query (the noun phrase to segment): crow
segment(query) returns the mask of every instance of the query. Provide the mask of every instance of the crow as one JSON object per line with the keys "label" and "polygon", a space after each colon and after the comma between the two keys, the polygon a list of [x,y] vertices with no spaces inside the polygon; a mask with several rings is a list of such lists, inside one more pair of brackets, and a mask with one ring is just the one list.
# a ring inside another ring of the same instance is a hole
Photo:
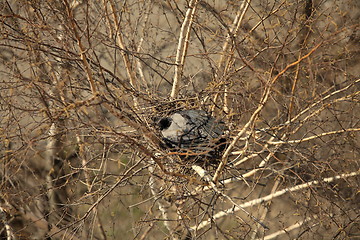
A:
{"label": "crow", "polygon": [[183,110],[172,113],[170,116],[162,118],[158,123],[161,131],[162,138],[167,148],[177,151],[186,153],[190,155],[205,156],[212,158],[218,158],[223,150],[225,149],[226,141],[223,136],[226,127],[224,123],[213,118],[207,112],[200,110]]}

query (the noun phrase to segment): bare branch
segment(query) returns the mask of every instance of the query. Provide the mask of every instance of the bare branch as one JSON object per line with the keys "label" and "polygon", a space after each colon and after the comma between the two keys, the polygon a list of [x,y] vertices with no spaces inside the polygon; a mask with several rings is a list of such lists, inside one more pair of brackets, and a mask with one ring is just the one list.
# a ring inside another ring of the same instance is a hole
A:
{"label": "bare branch", "polygon": [[259,204],[273,199],[282,195],[286,193],[297,191],[302,189],[309,188],[314,185],[316,185],[320,183],[329,183],[339,179],[342,179],[359,175],[360,171],[356,171],[350,173],[338,175],[337,176],[325,178],[320,181],[316,180],[312,181],[302,184],[294,186],[295,187],[286,188],[271,194],[263,197],[246,202],[242,204],[239,204],[239,207],[236,206],[222,211],[216,214],[210,219],[204,221],[196,226],[194,226],[190,229],[197,230],[203,228],[211,223],[211,222],[226,216],[234,213],[245,208]]}
{"label": "bare branch", "polygon": [[184,19],[182,25],[180,32],[175,63],[175,72],[170,97],[173,99],[177,98],[181,78],[183,73],[183,69],[185,62],[190,37],[190,33],[192,25],[196,11],[198,3],[198,0],[190,0],[189,5]]}

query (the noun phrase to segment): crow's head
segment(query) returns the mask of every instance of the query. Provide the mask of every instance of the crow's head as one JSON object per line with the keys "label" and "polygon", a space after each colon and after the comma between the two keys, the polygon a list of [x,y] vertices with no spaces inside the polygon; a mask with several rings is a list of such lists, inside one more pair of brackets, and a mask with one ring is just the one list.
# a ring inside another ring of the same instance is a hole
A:
{"label": "crow's head", "polygon": [[161,131],[162,130],[169,128],[171,124],[172,120],[171,118],[167,117],[166,118],[162,118],[159,122],[158,125]]}

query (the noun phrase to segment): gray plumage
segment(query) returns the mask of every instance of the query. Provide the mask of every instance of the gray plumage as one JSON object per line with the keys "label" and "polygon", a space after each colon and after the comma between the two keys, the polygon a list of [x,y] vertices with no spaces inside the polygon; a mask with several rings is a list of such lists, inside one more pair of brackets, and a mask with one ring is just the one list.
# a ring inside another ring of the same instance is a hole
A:
{"label": "gray plumage", "polygon": [[[174,113],[168,117],[162,118],[159,122],[161,133],[164,141],[168,147],[173,148],[190,150],[195,153],[204,152],[207,156],[211,156],[213,157],[218,154],[219,150],[224,149],[224,139],[220,137],[224,134],[225,127],[224,123],[217,121],[204,111],[200,110],[185,110],[183,111],[179,111]],[[222,143],[222,148],[218,146]]]}

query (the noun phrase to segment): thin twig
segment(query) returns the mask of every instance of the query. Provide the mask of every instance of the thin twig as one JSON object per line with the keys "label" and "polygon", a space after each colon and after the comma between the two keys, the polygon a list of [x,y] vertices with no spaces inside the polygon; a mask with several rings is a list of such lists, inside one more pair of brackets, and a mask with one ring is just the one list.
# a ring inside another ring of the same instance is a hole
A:
{"label": "thin twig", "polygon": [[[135,76],[135,72],[131,63],[130,58],[125,45],[123,39],[121,32],[122,32],[120,28],[120,20],[117,14],[118,10],[117,10],[115,2],[112,0],[109,1],[111,7],[111,11],[115,27],[115,30],[117,42],[120,48],[122,49],[121,54],[122,55],[125,66],[126,71],[129,78],[130,83],[133,88],[137,89],[139,88],[137,80]],[[133,96],[134,104],[137,108],[139,104],[136,96]]]}
{"label": "thin twig", "polygon": [[[79,219],[69,224],[58,231],[53,233],[53,234],[57,234],[60,230],[69,228],[80,222],[84,221],[99,204],[112,192],[122,183],[133,176],[134,175],[138,172],[142,171],[144,169],[139,169],[135,171],[134,170],[142,161],[142,159],[141,159],[137,162],[126,171],[119,180],[118,180],[108,189],[95,201]],[[134,171],[134,173],[130,175],[128,174],[133,171]]]}
{"label": "thin twig", "polygon": [[[92,191],[92,187],[91,178],[89,170],[87,166],[87,159],[83,137],[78,133],[77,132],[76,137],[77,143],[79,147],[79,160],[81,161],[82,165],[82,170],[84,173],[85,181],[88,192],[91,193]],[[97,206],[92,210],[98,224],[97,225],[98,228],[100,233],[101,233],[102,239],[106,239],[106,234],[100,217],[98,213],[98,206]],[[95,199],[93,195],[92,194],[90,197],[94,203]],[[104,142],[107,139],[105,138]]]}
{"label": "thin twig", "polygon": [[15,240],[17,239],[14,234],[13,231],[12,227],[9,224],[7,219],[8,219],[10,214],[2,207],[0,205],[0,220],[3,224],[5,226],[6,234],[6,240]]}
{"label": "thin twig", "polygon": [[326,136],[343,133],[348,132],[353,132],[360,131],[360,128],[350,128],[348,129],[342,129],[342,130],[326,132],[308,137],[301,139],[294,140],[280,141],[267,141],[267,143],[272,145],[285,144],[295,144],[304,142],[319,138]]}
{"label": "thin twig", "polygon": [[287,193],[296,191],[316,185],[323,182],[326,183],[333,182],[333,181],[359,175],[360,174],[360,170],[358,170],[358,171],[339,175],[332,177],[325,178],[320,181],[316,180],[297,185],[293,187],[283,189],[272,194],[256,199],[249,201],[239,205],[242,208],[234,207],[230,208],[219,212],[210,218],[206,220],[195,226],[191,227],[192,230],[198,230],[203,228],[211,223],[211,222],[221,218],[229,215],[245,208],[259,204],[270,200],[276,197],[278,197]]}
{"label": "thin twig", "polygon": [[97,89],[95,81],[92,74],[92,70],[91,69],[88,61],[86,55],[87,50],[85,48],[82,42],[82,40],[80,34],[78,33],[77,26],[75,19],[73,15],[73,9],[74,5],[73,4],[69,4],[68,0],[64,1],[69,21],[77,42],[79,50],[79,54],[85,69],[87,75],[88,81],[90,85],[91,91],[93,95],[97,95]]}
{"label": "thin twig", "polygon": [[175,63],[175,72],[173,81],[172,90],[170,96],[173,100],[177,97],[179,89],[180,84],[180,80],[182,76],[186,56],[189,42],[191,28],[195,14],[197,8],[198,0],[191,0],[189,3],[189,8],[187,9],[185,17],[181,28],[177,50],[176,58]]}
{"label": "thin twig", "polygon": [[[263,227],[265,229],[270,229],[258,219],[246,210],[240,205],[233,201],[231,197],[220,191],[212,181],[212,179],[208,172],[199,166],[195,165],[193,165],[192,168],[198,175],[208,182],[211,187],[215,192],[221,196],[222,196],[229,200],[234,206],[234,208],[237,208],[245,213],[252,219],[257,223]],[[197,229],[193,229],[191,230],[195,230]]]}
{"label": "thin twig", "polygon": [[237,142],[248,129],[249,127],[253,125],[253,124],[264,107],[270,95],[273,84],[289,69],[294,66],[298,64],[303,60],[307,58],[314,52],[322,45],[322,41],[320,43],[310,50],[307,54],[300,58],[296,61],[288,65],[273,78],[267,85],[261,100],[257,108],[253,113],[249,120],[244,126],[233,140],[225,151],[223,155],[222,160],[219,165],[215,173],[213,178],[213,182],[217,182],[222,172],[228,161],[228,157],[230,154],[232,149],[235,145]]}
{"label": "thin twig", "polygon": [[158,208],[164,220],[164,224],[167,229],[169,232],[171,237],[174,238],[174,229],[175,228],[170,225],[170,219],[169,210],[171,206],[171,204],[162,198],[162,194],[161,191],[162,185],[158,179],[156,179],[155,174],[155,165],[154,167],[155,162],[152,160],[153,163],[148,168],[150,174],[149,179],[149,184],[150,190],[158,205]]}
{"label": "thin twig", "polygon": [[[300,227],[304,224],[308,222],[313,219],[316,219],[316,216],[312,216],[314,217],[309,217],[290,226],[278,231],[268,235],[263,238],[260,239],[263,240],[270,240],[278,237],[283,234],[287,234],[287,233]],[[316,224],[318,224],[317,222]],[[258,240],[260,240],[259,238]]]}

